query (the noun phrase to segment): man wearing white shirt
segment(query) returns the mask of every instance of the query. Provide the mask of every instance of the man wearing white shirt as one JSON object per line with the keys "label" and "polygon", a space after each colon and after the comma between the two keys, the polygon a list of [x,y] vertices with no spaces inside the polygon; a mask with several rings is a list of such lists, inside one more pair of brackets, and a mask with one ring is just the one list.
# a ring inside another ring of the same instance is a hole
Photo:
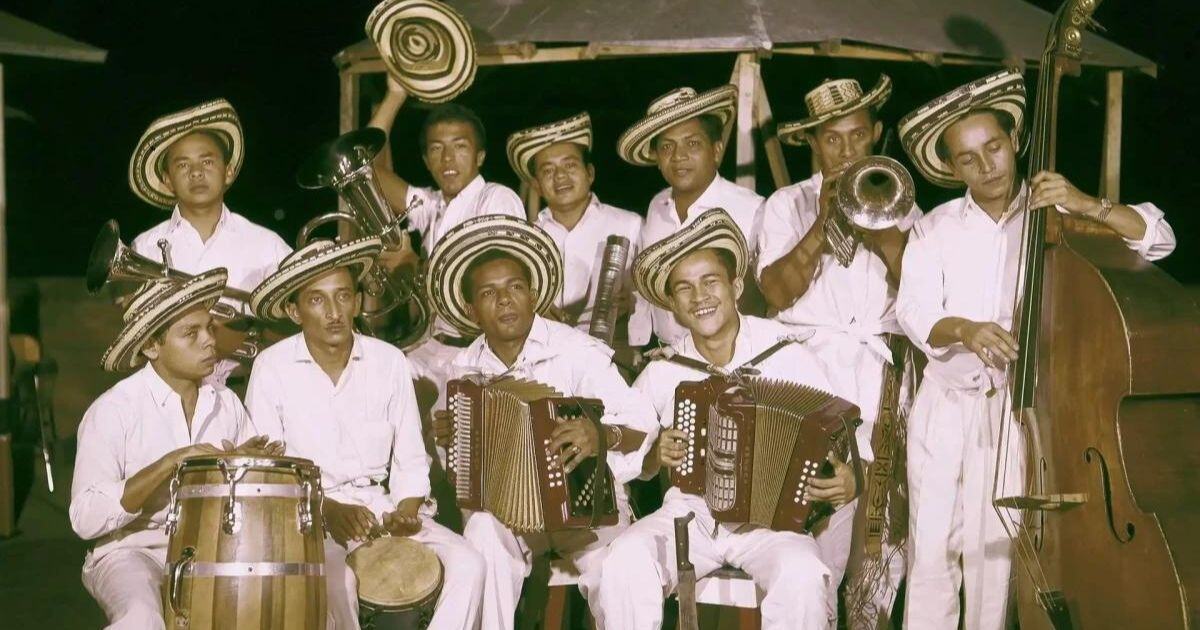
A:
{"label": "man wearing white shirt", "polygon": [[[1011,333],[1022,251],[1023,209],[1049,207],[1104,223],[1147,260],[1159,259],[1174,250],[1175,238],[1161,211],[1150,203],[1129,206],[1087,196],[1056,173],[1038,172],[1027,185],[1018,171],[1016,160],[1024,117],[1025,93],[1022,75],[1005,70],[960,87],[908,115],[900,123],[900,137],[913,162],[930,181],[945,186],[966,184],[967,195],[938,206],[916,223],[904,259],[896,312],[906,333],[930,358],[909,419],[908,458],[910,493],[910,562],[907,585],[906,627],[953,628],[959,623],[959,591],[965,592],[962,624],[969,629],[1005,628],[1011,578],[1011,542],[992,504],[993,498],[1021,493],[1024,463],[1019,435],[1007,432],[1010,443],[1002,443],[998,433],[1006,403],[1005,368],[1020,352]],[[1007,454],[1000,486],[992,490],[998,452]]]}
{"label": "man wearing white shirt", "polygon": [[433,521],[434,509],[429,501],[429,459],[425,451],[409,365],[402,352],[390,344],[353,332],[353,321],[362,306],[358,282],[378,255],[382,244],[377,236],[336,245],[329,241],[314,241],[285,260],[277,273],[268,278],[250,300],[259,317],[276,321],[285,315],[301,327],[301,332],[268,348],[255,361],[246,397],[252,424],[258,430],[286,444],[286,455],[310,459],[321,468],[324,497],[323,512],[329,537],[325,542],[327,586],[331,627],[358,629],[357,578],[346,566],[346,556],[365,540],[384,531],[393,535],[407,536],[430,547],[444,566],[444,584],[429,627],[439,629],[477,627],[483,575],[483,562],[461,537]]}
{"label": "man wearing white shirt", "polygon": [[[781,140],[788,144],[810,146],[820,169],[809,179],[777,190],[764,204],[759,242],[758,274],[765,298],[777,312],[775,319],[797,330],[813,334],[807,343],[825,367],[835,394],[858,405],[863,421],[856,431],[859,451],[865,465],[874,461],[873,441],[885,374],[893,369],[893,355],[888,336],[902,333],[895,317],[894,302],[907,230],[921,213],[915,205],[896,227],[878,231],[862,231],[850,264],[843,267],[830,249],[825,232],[828,213],[833,212],[834,182],[851,164],[871,155],[883,129],[875,114],[891,95],[891,79],[883,74],[874,88],[865,94],[857,81],[850,79],[827,80],[805,95],[810,117],[778,126]],[[857,510],[866,510],[868,502],[856,500],[837,512],[817,538],[836,589],[848,573],[847,604],[848,626],[868,628],[888,619],[898,585],[904,574],[903,539],[882,540],[879,551],[866,555],[866,515],[855,516]],[[890,477],[880,496],[895,496]],[[903,531],[904,523],[888,524],[887,532]],[[894,410],[901,400],[888,400],[883,407]],[[869,583],[855,583],[869,575],[878,577]],[[887,450],[889,434],[880,443]]]}
{"label": "man wearing white shirt", "polygon": [[[173,208],[169,218],[137,236],[131,243],[134,252],[163,263],[163,254],[157,242],[164,239],[169,245],[171,266],[185,273],[195,274],[222,266],[228,270],[228,286],[250,293],[267,275],[272,274],[291,249],[275,232],[257,225],[230,210],[224,203],[224,196],[239,174],[244,160],[244,142],[239,118],[231,105],[222,98],[156,119],[142,136],[130,162],[130,185],[135,194],[150,204],[163,208]],[[224,360],[215,368],[213,378],[222,383],[238,364],[233,360]],[[241,311],[246,309],[245,303],[230,304]]]}
{"label": "man wearing white shirt", "polygon": [[[585,112],[567,119],[519,131],[509,136],[507,144],[509,160],[514,171],[546,201],[547,206],[538,213],[535,223],[553,238],[563,259],[564,279],[562,291],[555,304],[565,323],[587,332],[592,321],[597,293],[597,282],[608,237],[614,235],[626,237],[629,244],[621,293],[616,297],[624,309],[619,309],[618,318],[631,307],[631,291],[628,273],[638,252],[642,220],[639,215],[601,202],[592,189],[595,179],[595,170],[591,160],[592,129],[589,115]],[[616,338],[618,345],[628,337],[618,329]]]}
{"label": "man wearing white shirt", "polygon": [[[220,453],[247,436],[248,417],[236,395],[221,385],[204,382],[217,361],[210,308],[220,296],[227,276],[224,269],[215,269],[181,285],[165,282],[148,282],[130,299],[125,316],[126,325],[101,360],[106,371],[122,371],[144,366],[109,389],[90,406],[80,424],[69,515],[72,527],[81,538],[97,541],[84,562],[82,582],[103,609],[112,628],[139,630],[164,628],[161,594],[168,540],[164,527],[169,506],[168,482],[179,464],[189,456]],[[266,445],[263,438],[253,438],[238,448],[277,452],[278,445]]]}
{"label": "man wearing white shirt", "polygon": [[[736,305],[749,255],[741,233],[731,218],[721,210],[711,210],[674,237],[646,249],[635,264],[635,278],[644,296],[663,307],[669,306],[690,333],[673,346],[673,359],[652,361],[633,385],[648,397],[655,410],[661,433],[654,445],[646,444],[643,472],[646,479],[658,473],[662,466],[676,467],[683,462],[682,432],[672,428],[676,388],[681,382],[705,380],[716,370],[733,371],[749,364],[764,378],[774,378],[828,390],[823,367],[807,349],[789,339],[791,331],[777,322],[737,314]],[[824,629],[835,618],[828,596],[830,576],[812,536],[749,524],[716,523],[703,497],[687,494],[675,487],[669,489],[661,509],[635,523],[612,543],[602,565],[582,576],[599,628],[658,628],[662,621],[662,602],[678,585],[674,538],[674,518],[692,512],[697,517],[689,524],[690,558],[700,578],[728,564],[746,571],[764,594],[760,607],[764,629]],[[837,506],[854,497],[854,476],[848,465],[835,461],[836,475],[827,484],[845,489],[828,497]]]}
{"label": "man wearing white shirt", "polygon": [[[418,137],[422,160],[434,180],[436,188],[417,187],[409,184],[392,170],[390,143],[381,150],[376,158],[376,175],[386,199],[398,215],[407,211],[407,224],[421,235],[421,258],[427,258],[447,232],[469,219],[488,214],[504,214],[525,220],[526,211],[519,197],[510,189],[502,185],[484,181],[479,171],[486,157],[486,133],[483,123],[472,110],[453,102],[435,107],[426,117]],[[432,387],[443,388],[446,378],[443,368],[460,348],[471,341],[460,337],[456,330],[439,317],[432,324],[432,338],[406,351],[416,377],[422,381],[422,390]],[[396,116],[408,95],[403,86],[389,76],[387,94],[369,124],[390,134]],[[391,271],[415,255],[413,251],[385,252],[380,262]]]}
{"label": "man wearing white shirt", "polygon": [[[737,89],[733,85],[725,85],[698,95],[692,88],[680,88],[651,102],[646,116],[624,132],[618,142],[618,153],[625,161],[638,166],[657,166],[669,186],[650,201],[641,235],[641,247],[645,248],[674,234],[704,212],[714,208],[722,208],[732,217],[750,245],[752,258],[757,244],[758,214],[764,198],[721,177],[717,170],[725,148],[722,138],[723,130],[735,118]],[[640,310],[630,323],[631,344],[642,345],[648,342],[652,331],[664,344],[671,344],[686,336],[686,331],[666,309],[652,307]],[[747,293],[741,303],[743,311],[758,312],[761,305],[748,297],[758,294],[754,277],[748,277]]]}
{"label": "man wearing white shirt", "polygon": [[[630,523],[631,514],[624,484],[639,475],[642,457],[638,451],[654,424],[649,403],[627,385],[611,361],[612,350],[600,341],[566,325],[543,318],[535,312],[537,304],[548,304],[560,288],[555,282],[533,284],[534,277],[553,276],[548,271],[559,264],[548,236],[533,227],[500,216],[493,221],[480,223],[446,238],[431,274],[444,269],[455,276],[446,281],[447,291],[433,293],[440,309],[452,321],[470,320],[482,333],[453,360],[450,371],[455,379],[474,374],[492,378],[501,375],[530,380],[552,387],[564,396],[600,399],[604,406],[603,423],[606,461],[616,483],[614,492],[618,513],[618,525],[554,534],[517,534],[487,511],[467,515],[463,534],[484,557],[488,567],[483,600],[483,627],[511,630],[522,585],[532,570],[534,554],[555,553],[568,560],[579,574],[599,564],[604,547]],[[597,456],[601,438],[596,424],[582,418],[561,423],[549,448],[564,453],[564,466],[568,472],[584,459]],[[453,438],[453,426],[447,410],[436,411],[435,430],[439,445],[448,446]],[[542,249],[524,248],[529,239],[543,242]],[[470,243],[487,242],[486,248],[473,248]],[[524,232],[525,239],[512,235],[515,231]],[[527,257],[520,252],[536,252]]]}

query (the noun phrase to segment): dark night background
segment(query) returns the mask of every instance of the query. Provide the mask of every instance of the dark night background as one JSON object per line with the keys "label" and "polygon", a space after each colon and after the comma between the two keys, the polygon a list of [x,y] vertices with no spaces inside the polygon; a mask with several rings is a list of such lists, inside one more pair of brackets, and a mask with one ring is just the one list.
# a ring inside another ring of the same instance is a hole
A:
{"label": "dark night background", "polygon": [[[363,38],[363,24],[375,0],[336,2],[76,2],[64,0],[8,0],[4,10],[110,51],[103,65],[5,58],[5,101],[34,119],[7,119],[10,265],[14,276],[82,275],[91,241],[102,221],[117,217],[126,240],[167,216],[137,199],[127,187],[128,157],[145,126],[157,116],[219,96],[229,99],[241,114],[247,140],[247,162],[227,201],[231,208],[281,233],[290,242],[305,219],[333,207],[334,195],[301,190],[294,183],[295,168],[312,148],[337,134],[338,81],[332,58],[340,49]],[[1096,13],[1109,38],[1159,63],[1158,79],[1136,72],[1126,76],[1121,200],[1152,200],[1165,210],[1179,237],[1179,249],[1162,265],[1182,282],[1200,283],[1200,220],[1192,209],[1200,188],[1200,161],[1194,146],[1200,136],[1196,113],[1200,2],[1163,0],[1109,0]],[[681,84],[706,90],[728,80],[732,54],[481,68],[475,83],[459,100],[477,109],[489,127],[489,156],[484,177],[516,186],[503,152],[504,137],[516,129],[588,109],[596,126],[597,192],[606,200],[642,213],[651,195],[664,184],[655,170],[630,167],[615,156],[616,136],[642,113],[649,100]],[[851,76],[871,85],[881,70],[893,76],[897,90],[882,114],[888,126],[922,102],[991,68],[839,60],[779,55],[764,61],[764,80],[778,121],[804,116],[802,94],[826,76]],[[1087,192],[1097,191],[1103,119],[1104,75],[1087,69],[1081,77],[1065,79],[1060,112],[1059,169]],[[393,139],[399,172],[417,184],[430,181],[417,156],[415,134],[423,114],[413,98],[400,114]],[[808,176],[808,151],[786,148],[793,181]],[[927,210],[957,192],[923,186],[918,197]],[[759,193],[772,189],[764,161],[759,162]],[[364,93],[379,96],[382,78],[364,81]],[[1058,0],[1035,0],[1034,4],[1053,11]],[[732,159],[728,158],[722,172],[732,178]]]}

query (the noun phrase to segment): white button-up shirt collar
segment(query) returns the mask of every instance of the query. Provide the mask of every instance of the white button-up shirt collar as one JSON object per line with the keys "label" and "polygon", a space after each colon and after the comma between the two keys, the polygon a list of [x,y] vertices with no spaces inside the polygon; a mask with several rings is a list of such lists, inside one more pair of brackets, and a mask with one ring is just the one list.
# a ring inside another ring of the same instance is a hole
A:
{"label": "white button-up shirt collar", "polygon": [[88,408],[80,425],[69,513],[73,529],[84,539],[99,539],[89,562],[121,547],[155,548],[166,546],[167,538],[163,529],[170,498],[165,484],[140,513],[126,513],[120,502],[128,479],[172,451],[194,444],[208,443],[220,447],[224,439],[238,444],[249,436],[246,411],[234,393],[220,385],[202,384],[190,424],[184,415],[181,397],[148,364],[109,389]]}
{"label": "white button-up shirt collar", "polygon": [[[246,399],[254,431],[285,442],[287,455],[310,459],[321,468],[324,492],[335,500],[360,504],[380,513],[392,510],[401,499],[412,497],[426,497],[429,493],[429,459],[422,440],[420,420],[408,361],[400,350],[377,339],[355,334],[351,354],[338,382],[334,384],[312,356],[301,332],[270,347],[257,357],[250,378]],[[391,497],[385,496],[380,485],[369,485],[387,479]]]}
{"label": "white button-up shirt collar", "polygon": [[[628,239],[630,246],[626,262],[622,291],[629,291],[632,285],[629,276],[633,261],[639,252],[640,234],[643,220],[637,214],[605,204],[593,193],[589,204],[576,225],[569,230],[556,220],[549,208],[541,209],[535,224],[547,232],[556,244],[564,262],[564,284],[556,304],[577,329],[586,332],[590,325],[595,304],[598,275],[603,259],[604,251],[609,235],[619,235]],[[642,307],[640,302],[635,309]]]}
{"label": "white button-up shirt collar", "polygon": [[[460,352],[452,362],[451,378],[461,378],[469,374],[492,376],[505,375],[534,381],[553,387],[563,395],[600,399],[604,405],[603,423],[625,426],[635,430],[651,433],[656,425],[654,415],[648,401],[627,385],[611,361],[612,351],[601,342],[573,328],[535,315],[533,324],[520,353],[511,367],[505,365],[493,352],[482,335]],[[622,454],[610,451],[607,459],[615,479],[621,485],[640,474],[641,454]]]}
{"label": "white button-up shirt collar", "polygon": [[[671,187],[667,188],[658,193],[650,203],[641,235],[642,248],[646,248],[674,234],[705,211],[715,208],[723,208],[737,224],[751,250],[752,265],[758,238],[761,207],[764,199],[755,192],[724,179],[718,174],[696,201],[688,208],[684,221],[680,221]],[[629,325],[631,342],[637,345],[646,343],[652,330],[663,343],[671,344],[687,335],[687,331],[676,322],[671,312],[646,304],[631,320]]]}
{"label": "white button-up shirt collar", "polygon": [[499,184],[486,182],[478,175],[448,202],[441,190],[425,187],[409,186],[407,201],[409,210],[407,215],[409,226],[422,234],[423,257],[427,257],[449,230],[474,217],[490,214],[506,214],[524,220],[527,216],[520,198],[511,189]]}

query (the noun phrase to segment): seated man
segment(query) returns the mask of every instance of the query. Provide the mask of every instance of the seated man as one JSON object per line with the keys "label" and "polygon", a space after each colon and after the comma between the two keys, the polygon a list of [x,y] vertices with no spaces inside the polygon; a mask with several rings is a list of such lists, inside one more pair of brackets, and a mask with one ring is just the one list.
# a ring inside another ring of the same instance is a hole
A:
{"label": "seated man", "polygon": [[483,561],[460,536],[433,522],[434,507],[426,500],[429,490],[429,460],[423,444],[409,364],[403,353],[388,343],[355,333],[352,325],[361,308],[362,294],[357,283],[381,251],[378,236],[337,244],[316,240],[283,261],[279,271],[266,279],[250,300],[257,316],[274,321],[287,317],[300,326],[302,332],[277,343],[256,357],[246,396],[253,426],[286,444],[286,455],[309,459],[321,468],[327,538],[325,546],[328,601],[332,627],[358,629],[357,579],[346,567],[346,555],[363,542],[384,532],[407,536],[432,548],[444,567],[444,582],[430,628],[477,628],[483,577]]}
{"label": "seated man", "polygon": [[[641,468],[640,446],[654,426],[649,402],[626,384],[611,361],[613,351],[599,341],[567,325],[545,319],[537,313],[552,304],[561,289],[562,265],[550,236],[538,228],[499,214],[477,220],[448,233],[430,261],[430,287],[441,287],[431,295],[438,310],[464,333],[480,335],[454,358],[449,368],[451,377],[508,375],[554,387],[561,395],[600,399],[604,403],[605,457],[616,483],[614,493],[619,514],[618,525],[550,534],[517,534],[487,511],[467,515],[464,535],[484,557],[487,567],[483,605],[483,628],[511,630],[523,580],[531,573],[533,553],[555,552],[571,561],[580,573],[598,565],[602,549],[631,522],[625,483],[638,475]],[[569,472],[585,459],[597,456],[601,437],[594,423],[583,418],[563,422],[556,430],[550,450],[565,453],[564,466]],[[435,428],[439,445],[448,446],[454,434],[448,411],[436,411]]]}
{"label": "seated man", "polygon": [[[73,530],[84,539],[97,541],[84,563],[82,582],[104,611],[112,628],[135,630],[164,629],[161,588],[164,577],[168,539],[165,529],[169,500],[168,483],[180,463],[189,456],[219,453],[230,448],[248,430],[247,413],[236,396],[222,385],[206,382],[217,361],[210,308],[221,296],[227,277],[226,269],[219,268],[201,274],[181,285],[169,282],[148,282],[131,298],[125,313],[125,326],[103,356],[102,365],[106,371],[125,371],[146,365],[108,390],[89,407],[80,425],[69,515]],[[275,454],[281,447],[256,436],[240,448]]]}
{"label": "seated man", "polygon": [[[736,307],[749,257],[743,235],[733,220],[720,208],[705,212],[675,235],[645,250],[634,264],[634,278],[640,293],[661,308],[669,309],[689,333],[672,347],[671,359],[652,362],[635,382],[635,387],[650,397],[663,431],[645,457],[644,477],[655,475],[663,465],[680,466],[684,457],[683,432],[671,428],[677,384],[705,379],[718,369],[729,371],[751,365],[763,376],[828,390],[828,383],[818,360],[800,344],[777,345],[789,336],[788,328],[776,322],[738,314]],[[830,573],[821,559],[814,537],[787,531],[776,531],[751,524],[716,523],[703,497],[687,494],[675,487],[669,489],[661,509],[631,526],[611,544],[602,565],[582,576],[600,628],[658,628],[662,621],[662,602],[676,587],[678,579],[674,541],[674,518],[692,512],[697,517],[689,524],[690,558],[700,578],[728,564],[746,571],[765,594],[761,607],[764,628],[825,628],[836,614],[829,606]],[[836,476],[819,482],[822,489],[840,489],[827,495],[835,507],[855,498],[855,476],[848,465],[835,461]]]}

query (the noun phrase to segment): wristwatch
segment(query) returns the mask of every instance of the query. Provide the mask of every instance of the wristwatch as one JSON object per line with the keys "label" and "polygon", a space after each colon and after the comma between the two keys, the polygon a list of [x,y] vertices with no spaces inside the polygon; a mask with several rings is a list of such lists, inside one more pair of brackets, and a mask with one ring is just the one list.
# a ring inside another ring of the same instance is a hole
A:
{"label": "wristwatch", "polygon": [[1114,205],[1113,202],[1106,197],[1100,198],[1101,210],[1096,214],[1095,219],[1100,222],[1103,222],[1111,212]]}

